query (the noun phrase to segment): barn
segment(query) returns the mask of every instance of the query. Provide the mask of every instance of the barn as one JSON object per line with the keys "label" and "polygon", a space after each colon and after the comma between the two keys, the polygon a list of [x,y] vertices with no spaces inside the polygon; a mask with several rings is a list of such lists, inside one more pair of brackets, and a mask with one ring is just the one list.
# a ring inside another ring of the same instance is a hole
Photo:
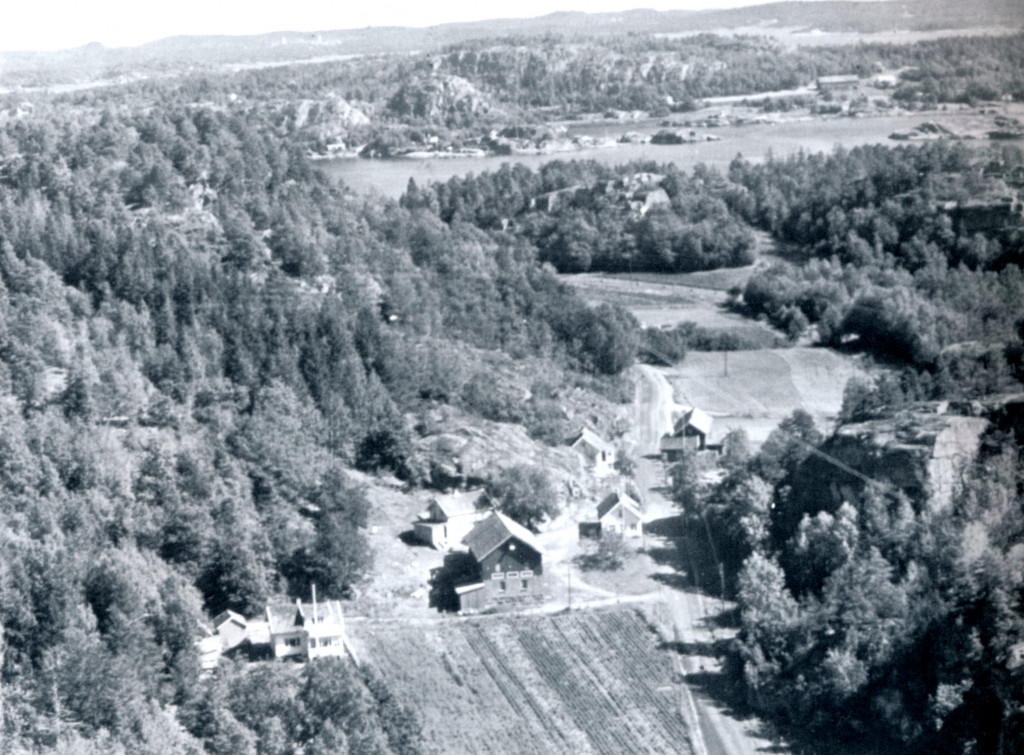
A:
{"label": "barn", "polygon": [[543,573],[543,550],[535,535],[518,523],[497,512],[491,512],[488,517],[477,524],[463,540],[472,558],[471,571],[467,572],[455,587],[462,611],[480,610],[493,605],[522,602],[543,597],[538,579]]}
{"label": "barn", "polygon": [[703,451],[707,449],[712,423],[712,417],[699,408],[694,407],[688,410],[675,421],[673,434],[663,436],[660,445],[660,450],[666,462],[678,461],[687,450],[696,451]]}

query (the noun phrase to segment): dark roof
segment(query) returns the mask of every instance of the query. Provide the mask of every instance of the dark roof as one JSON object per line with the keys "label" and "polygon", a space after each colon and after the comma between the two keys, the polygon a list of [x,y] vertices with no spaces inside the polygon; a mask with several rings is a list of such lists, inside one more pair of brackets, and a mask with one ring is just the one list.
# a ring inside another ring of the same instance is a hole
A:
{"label": "dark roof", "polygon": [[230,610],[226,610],[217,615],[213,620],[214,628],[218,628],[229,622],[233,622],[242,627],[246,627],[246,619],[238,613]]}
{"label": "dark roof", "polygon": [[639,517],[641,516],[640,504],[631,497],[624,493],[616,492],[612,492],[601,501],[597,508],[598,519],[602,519],[620,503]]}
{"label": "dark roof", "polygon": [[492,512],[487,518],[477,524],[463,539],[463,543],[467,545],[471,553],[478,561],[484,558],[511,538],[517,539],[534,550],[539,554],[543,555],[544,551],[537,540],[535,535],[518,523],[497,512]]}

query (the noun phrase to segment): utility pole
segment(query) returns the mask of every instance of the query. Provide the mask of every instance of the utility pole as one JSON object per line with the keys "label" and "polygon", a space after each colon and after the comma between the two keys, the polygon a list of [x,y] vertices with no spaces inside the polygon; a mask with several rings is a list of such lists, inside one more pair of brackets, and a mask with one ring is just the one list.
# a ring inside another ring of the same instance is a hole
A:
{"label": "utility pole", "polygon": [[567,569],[567,609],[571,609],[571,563]]}

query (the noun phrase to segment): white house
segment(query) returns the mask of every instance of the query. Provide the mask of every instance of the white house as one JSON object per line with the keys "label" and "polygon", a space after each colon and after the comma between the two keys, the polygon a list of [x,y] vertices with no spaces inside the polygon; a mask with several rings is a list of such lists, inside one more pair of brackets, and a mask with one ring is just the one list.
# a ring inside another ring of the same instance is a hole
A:
{"label": "white house", "polygon": [[322,657],[346,655],[344,620],[340,602],[334,600],[317,603],[314,596],[313,603],[303,603],[297,600],[294,605],[267,606],[266,612],[272,650],[274,658],[295,657],[311,660]]}
{"label": "white house", "polygon": [[418,540],[443,551],[456,547],[478,522],[488,514],[488,507],[481,507],[482,499],[486,494],[480,489],[463,491],[437,496],[431,500],[426,510],[419,515],[419,520],[414,523],[414,532]]}
{"label": "white house", "polygon": [[627,537],[640,537],[643,531],[642,511],[639,503],[623,492],[612,492],[602,500],[598,506],[597,512],[598,520],[601,526],[601,534],[610,533],[617,534]]}
{"label": "white house", "polygon": [[578,434],[569,439],[568,443],[571,448],[581,455],[585,463],[593,472],[596,477],[603,477],[609,475],[614,471],[615,449],[613,445],[602,438],[589,428],[584,427]]}

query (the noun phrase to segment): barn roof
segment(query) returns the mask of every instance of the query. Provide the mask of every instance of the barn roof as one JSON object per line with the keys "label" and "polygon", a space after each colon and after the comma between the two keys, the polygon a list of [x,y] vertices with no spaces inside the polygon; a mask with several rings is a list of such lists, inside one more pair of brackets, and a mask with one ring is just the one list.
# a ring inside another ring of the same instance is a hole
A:
{"label": "barn roof", "polygon": [[590,446],[598,451],[604,451],[608,453],[614,453],[615,449],[613,445],[599,436],[596,432],[585,426],[583,429],[569,440],[569,445],[575,447],[582,442]]}
{"label": "barn roof", "polygon": [[710,433],[712,422],[712,417],[699,408],[694,407],[685,412],[675,425],[675,433],[678,434],[682,433],[686,427],[692,427],[706,436]]}
{"label": "barn roof", "polygon": [[464,537],[462,542],[469,547],[471,553],[478,561],[484,558],[511,538],[517,539],[534,550],[539,554],[543,555],[544,551],[535,535],[521,525],[498,512],[492,512],[487,518],[480,522]]}
{"label": "barn roof", "polygon": [[434,497],[433,501],[448,519],[459,516],[477,513],[477,502],[483,494],[482,488],[468,491],[459,491]]}
{"label": "barn roof", "polygon": [[621,504],[625,508],[631,511],[640,518],[641,512],[639,503],[630,496],[624,493],[616,491],[611,493],[600,502],[597,509],[598,519],[602,519],[618,505]]}

